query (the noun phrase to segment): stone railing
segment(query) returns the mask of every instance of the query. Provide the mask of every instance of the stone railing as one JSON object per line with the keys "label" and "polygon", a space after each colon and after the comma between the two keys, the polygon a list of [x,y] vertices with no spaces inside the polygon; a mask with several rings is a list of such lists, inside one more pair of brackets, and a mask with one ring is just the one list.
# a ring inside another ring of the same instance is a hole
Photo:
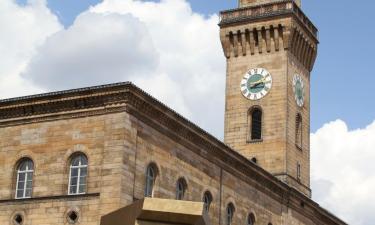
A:
{"label": "stone railing", "polygon": [[220,21],[219,25],[223,26],[227,24],[249,20],[263,18],[271,16],[283,15],[288,14],[293,14],[298,18],[300,22],[304,24],[307,29],[313,34],[315,38],[318,38],[318,30],[293,0],[286,0],[282,1],[271,3],[254,6],[235,9],[231,10],[223,11],[220,14]]}

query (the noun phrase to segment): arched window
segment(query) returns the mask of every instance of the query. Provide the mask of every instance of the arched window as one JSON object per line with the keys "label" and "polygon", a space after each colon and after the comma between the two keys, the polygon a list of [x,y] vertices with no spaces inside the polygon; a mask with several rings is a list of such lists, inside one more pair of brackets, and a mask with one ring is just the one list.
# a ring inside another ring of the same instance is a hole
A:
{"label": "arched window", "polygon": [[87,180],[88,162],[87,157],[83,154],[79,154],[74,156],[71,160],[70,164],[69,183],[69,195],[73,195],[82,194],[86,193],[87,185]]}
{"label": "arched window", "polygon": [[235,209],[233,204],[231,203],[230,202],[227,206],[226,211],[226,225],[232,225]]}
{"label": "arched window", "polygon": [[17,176],[16,193],[16,197],[17,199],[24,198],[31,198],[32,192],[32,185],[33,179],[34,165],[32,160],[30,159],[23,159],[19,164],[17,168]]}
{"label": "arched window", "polygon": [[177,182],[176,187],[176,199],[179,200],[183,200],[184,198],[185,193],[187,188],[187,184],[184,178],[180,178]]}
{"label": "arched window", "polygon": [[253,213],[250,213],[247,218],[247,225],[254,225],[255,223],[255,217]]}
{"label": "arched window", "polygon": [[297,147],[302,148],[302,118],[301,114],[298,113],[296,116],[296,129],[295,134],[296,132],[296,137],[294,138],[296,138],[295,142],[297,146]]}
{"label": "arched window", "polygon": [[211,193],[208,191],[206,191],[203,196],[203,198],[204,208],[206,212],[209,212],[210,206],[212,202],[213,198]]}
{"label": "arched window", "polygon": [[156,166],[152,164],[151,164],[147,167],[146,174],[146,178],[145,193],[145,197],[153,197],[153,191],[156,178],[157,173]]}
{"label": "arched window", "polygon": [[250,141],[262,140],[262,110],[258,107],[253,107],[249,112],[250,133]]}

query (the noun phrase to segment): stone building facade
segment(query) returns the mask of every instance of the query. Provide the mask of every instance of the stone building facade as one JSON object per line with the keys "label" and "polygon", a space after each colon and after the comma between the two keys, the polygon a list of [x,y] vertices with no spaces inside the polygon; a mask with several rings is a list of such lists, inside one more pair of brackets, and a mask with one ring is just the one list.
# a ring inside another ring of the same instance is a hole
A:
{"label": "stone building facade", "polygon": [[[91,225],[107,224],[106,221],[117,221],[116,212],[130,213],[139,208],[153,208],[148,203],[156,202],[165,213],[176,223],[184,221],[189,217],[178,212],[167,214],[175,208],[191,212],[194,219],[199,206],[189,202],[205,202],[202,217],[199,224],[230,225],[244,224],[249,225],[333,225],[345,223],[310,199],[309,183],[308,140],[303,141],[306,156],[299,156],[304,164],[303,178],[295,183],[286,178],[275,175],[281,171],[289,174],[288,163],[284,164],[277,161],[285,161],[284,153],[289,151],[288,144],[288,136],[284,136],[274,145],[275,152],[260,155],[267,147],[250,149],[240,147],[236,140],[242,140],[241,134],[236,138],[226,124],[226,145],[164,105],[131,83],[119,83],[9,99],[0,100],[0,224],[44,225],[76,224]],[[290,55],[286,44],[280,44],[278,52],[271,50],[274,54],[254,54],[255,58],[250,60],[253,64],[257,62],[270,69],[274,74],[278,68],[283,73],[286,64],[308,78],[312,61],[306,58],[306,64],[302,64]],[[230,57],[235,48],[229,49],[225,40],[231,26],[237,26],[223,17],[238,10],[222,12],[222,39],[230,73],[227,82],[234,85],[249,59],[245,57]],[[267,97],[277,100],[264,102],[264,106],[281,112],[278,118],[264,118],[264,122],[288,121],[288,115],[280,109],[292,104],[292,99],[277,97],[281,89],[292,89],[287,84],[275,79],[273,90]],[[300,12],[297,5],[290,1],[282,1],[286,8],[293,7],[287,14],[281,14],[276,17],[287,24],[292,23],[290,18],[299,19],[293,14]],[[258,2],[254,5],[248,0],[246,7],[236,10],[251,9],[270,2]],[[160,224],[161,216],[139,213],[145,218],[155,218],[155,224]],[[277,132],[277,126],[265,127],[265,135],[273,129]],[[226,123],[233,116],[231,111],[226,110]],[[280,58],[282,64],[273,66],[267,62],[277,62]],[[308,119],[304,122],[304,132],[308,132]],[[257,164],[248,158],[253,156],[259,157]],[[310,108],[304,108],[302,115],[307,116]],[[265,138],[259,145],[270,146]],[[178,199],[177,203],[162,199]],[[285,128],[279,131],[286,135]],[[149,220],[140,224],[151,224]],[[296,105],[289,110],[297,110]],[[227,110],[230,103],[227,98]],[[227,95],[232,91],[227,88]]]}
{"label": "stone building facade", "polygon": [[[135,200],[144,198],[147,166],[155,165],[156,175],[153,198],[176,199],[176,183],[179,178],[186,179],[186,188],[183,199],[189,201],[201,201],[205,192],[211,192],[212,202],[208,213],[212,224],[226,224],[226,208],[231,202],[235,209],[233,224],[245,224],[249,213],[253,213],[257,224],[345,224],[300,192],[289,186],[190,122],[130,83],[115,84],[46,94],[6,100],[1,100],[0,115],[0,160],[0,224],[13,224],[14,216],[22,214],[24,224],[69,224],[69,212],[77,211],[79,224],[98,224],[102,216],[130,204]],[[87,188],[84,194],[68,195],[70,159],[76,154],[83,154],[88,158]],[[31,159],[34,163],[32,194],[30,198],[15,199],[17,165],[25,158]]]}

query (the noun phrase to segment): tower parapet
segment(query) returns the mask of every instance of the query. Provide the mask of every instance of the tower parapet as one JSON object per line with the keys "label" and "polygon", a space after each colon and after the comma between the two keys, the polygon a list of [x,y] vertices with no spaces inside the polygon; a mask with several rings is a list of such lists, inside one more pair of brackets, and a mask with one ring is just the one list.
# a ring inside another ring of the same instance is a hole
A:
{"label": "tower parapet", "polygon": [[298,58],[303,65],[310,71],[313,69],[317,53],[318,35],[318,30],[303,12],[299,6],[300,1],[288,0],[280,1],[260,0],[256,1],[242,0],[241,4],[249,6],[230,10],[222,11],[220,15],[221,39],[225,56],[227,57],[250,54],[267,52],[283,50],[288,50]]}
{"label": "tower parapet", "polygon": [[[280,0],[279,1],[275,0],[240,0],[239,3],[239,7],[243,7],[252,6],[263,4],[270,3],[280,2]],[[301,0],[294,0],[295,3],[300,7],[301,7]]]}

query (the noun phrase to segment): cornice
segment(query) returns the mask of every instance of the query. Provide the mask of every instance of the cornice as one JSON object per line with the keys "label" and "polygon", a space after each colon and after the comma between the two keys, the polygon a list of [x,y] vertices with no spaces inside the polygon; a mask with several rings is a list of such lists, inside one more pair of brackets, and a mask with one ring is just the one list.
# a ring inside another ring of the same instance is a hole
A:
{"label": "cornice", "polygon": [[65,200],[74,201],[78,201],[90,199],[100,197],[100,193],[85,193],[87,194],[73,195],[68,195],[48,196],[44,196],[28,198],[20,199],[2,199],[0,200],[0,204],[5,204],[3,203],[9,204],[13,204],[26,203],[33,204],[40,201],[59,200],[63,199]]}
{"label": "cornice", "polygon": [[271,19],[279,17],[293,17],[307,32],[316,43],[318,43],[318,30],[315,26],[298,6],[293,0],[283,0],[277,1],[271,3],[261,4],[255,6],[243,7],[224,11],[220,12],[220,19],[219,26],[223,28],[224,27],[231,26],[235,24],[242,24],[267,19]]}
{"label": "cornice", "polygon": [[[306,208],[310,208],[309,212],[313,212],[309,217],[328,221],[332,224],[347,224],[322,208],[316,203],[298,191],[288,186],[260,167],[256,165],[199,127],[131,83],[127,82],[71,90],[9,99],[0,100],[0,128],[15,125],[69,118],[89,116],[125,111],[189,148],[196,153],[214,162],[222,168],[240,178],[252,184],[260,191],[280,202],[287,205],[302,214],[307,215]],[[304,203],[304,209],[298,204],[290,204],[290,202]]]}
{"label": "cornice", "polygon": [[18,120],[31,120],[36,118],[41,115],[46,116],[60,114],[66,114],[70,112],[81,113],[95,109],[96,110],[101,109],[105,111],[106,109],[121,105],[126,103],[126,94],[128,87],[133,86],[129,83],[119,83],[107,85],[97,86],[88,88],[74,89],[66,91],[56,92],[8,99],[0,100],[0,126]]}

